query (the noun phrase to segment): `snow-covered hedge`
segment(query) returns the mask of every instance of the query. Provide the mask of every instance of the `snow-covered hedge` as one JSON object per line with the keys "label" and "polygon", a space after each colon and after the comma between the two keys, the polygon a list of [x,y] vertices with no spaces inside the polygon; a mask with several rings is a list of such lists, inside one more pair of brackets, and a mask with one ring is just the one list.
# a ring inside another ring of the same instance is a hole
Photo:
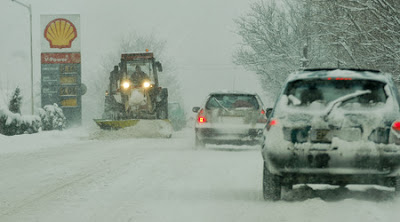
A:
{"label": "snow-covered hedge", "polygon": [[28,115],[24,116],[18,113],[14,113],[5,108],[0,107],[0,134],[11,136],[12,135],[26,134],[37,133],[41,127],[43,131],[44,130],[61,130],[65,129],[66,123],[66,119],[61,108],[59,108],[57,104],[52,105],[46,105],[43,109],[39,109],[39,116]]}
{"label": "snow-covered hedge", "polygon": [[53,130],[58,129],[56,130],[61,130],[65,129],[66,125],[66,119],[61,108],[59,108],[57,104],[52,104],[54,105],[48,105],[44,106],[44,108],[39,110],[39,113],[42,124],[42,130]]}
{"label": "snow-covered hedge", "polygon": [[7,135],[15,135],[27,133],[37,133],[39,130],[41,126],[41,121],[39,117],[40,116],[22,116],[21,114],[17,113],[13,113],[6,108],[0,108],[0,134]]}

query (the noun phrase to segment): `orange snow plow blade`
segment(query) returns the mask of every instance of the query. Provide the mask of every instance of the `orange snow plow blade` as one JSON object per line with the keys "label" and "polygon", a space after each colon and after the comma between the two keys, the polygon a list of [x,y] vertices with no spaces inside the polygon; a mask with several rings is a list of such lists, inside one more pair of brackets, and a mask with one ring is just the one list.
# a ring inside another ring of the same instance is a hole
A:
{"label": "orange snow plow blade", "polygon": [[138,119],[119,120],[112,120],[98,119],[94,119],[94,120],[98,126],[102,129],[109,129],[107,130],[114,129],[119,129],[136,125],[140,120]]}
{"label": "orange snow plow blade", "polygon": [[94,119],[96,123],[101,129],[106,130],[111,133],[110,130],[118,134],[127,135],[131,137],[144,138],[156,138],[160,137],[169,138],[172,136],[173,129],[170,120],[166,119],[138,119],[116,120]]}

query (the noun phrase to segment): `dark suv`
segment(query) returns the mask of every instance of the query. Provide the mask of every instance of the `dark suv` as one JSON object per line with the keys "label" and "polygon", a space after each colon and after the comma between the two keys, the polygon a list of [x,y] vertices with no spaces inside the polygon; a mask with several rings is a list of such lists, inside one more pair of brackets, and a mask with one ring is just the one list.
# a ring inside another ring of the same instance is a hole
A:
{"label": "dark suv", "polygon": [[281,196],[281,187],[291,189],[294,184],[330,184],[343,186],[347,184],[374,184],[395,187],[395,191],[399,191],[400,187],[399,175],[400,159],[400,126],[399,95],[390,75],[372,70],[346,69],[311,69],[299,71],[289,75],[271,113],[264,133],[265,138],[262,150],[262,155],[264,160],[263,187],[264,200],[278,200]]}

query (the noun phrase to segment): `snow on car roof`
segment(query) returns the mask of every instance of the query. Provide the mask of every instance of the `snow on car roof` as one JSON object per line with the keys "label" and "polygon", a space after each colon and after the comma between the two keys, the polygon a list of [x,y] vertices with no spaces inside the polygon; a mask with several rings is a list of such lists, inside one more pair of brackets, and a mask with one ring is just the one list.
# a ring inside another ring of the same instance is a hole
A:
{"label": "snow on car roof", "polygon": [[341,78],[362,79],[366,79],[379,81],[386,82],[391,78],[390,74],[377,71],[373,70],[349,69],[312,69],[308,70],[304,70],[298,71],[289,75],[287,81],[292,81],[302,79],[326,78]]}
{"label": "snow on car roof", "polygon": [[242,94],[253,95],[257,95],[257,93],[253,92],[242,91],[230,90],[223,90],[219,91],[215,91],[208,94],[210,95],[223,94]]}

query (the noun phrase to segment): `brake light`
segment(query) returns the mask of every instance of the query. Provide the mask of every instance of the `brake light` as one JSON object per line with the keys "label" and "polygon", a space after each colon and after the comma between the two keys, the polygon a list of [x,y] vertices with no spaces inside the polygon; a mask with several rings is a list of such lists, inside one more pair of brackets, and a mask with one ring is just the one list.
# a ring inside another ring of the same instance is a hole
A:
{"label": "brake light", "polygon": [[400,132],[400,121],[395,121],[392,125],[392,129],[394,129],[396,131]]}
{"label": "brake light", "polygon": [[268,130],[273,126],[277,124],[277,120],[273,119],[268,123],[267,127],[267,131]]}
{"label": "brake light", "polygon": [[266,123],[267,121],[265,114],[265,111],[262,109],[260,113],[260,114],[259,118],[257,122],[260,123]]}
{"label": "brake light", "polygon": [[207,122],[207,119],[204,114],[204,109],[201,109],[198,114],[198,120],[197,118],[198,123],[203,123]]}
{"label": "brake light", "polygon": [[206,117],[202,116],[200,116],[199,115],[198,120],[199,123],[203,123],[207,122],[207,121]]}

